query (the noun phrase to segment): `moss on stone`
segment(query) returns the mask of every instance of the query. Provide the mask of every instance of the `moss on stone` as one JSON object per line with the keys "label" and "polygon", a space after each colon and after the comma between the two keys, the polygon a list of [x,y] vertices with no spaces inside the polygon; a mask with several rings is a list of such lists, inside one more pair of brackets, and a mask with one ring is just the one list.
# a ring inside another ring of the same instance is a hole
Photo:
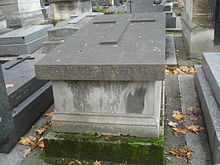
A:
{"label": "moss on stone", "polygon": [[164,160],[163,157],[163,152],[164,140],[162,135],[158,138],[149,138],[125,137],[119,137],[101,136],[95,133],[92,134],[83,135],[67,134],[55,134],[53,138],[45,138],[46,152],[47,156],[60,157],[64,157],[77,159],[90,160],[113,161],[117,163],[121,163],[125,162],[137,164],[152,164],[156,165],[158,164],[162,165]]}

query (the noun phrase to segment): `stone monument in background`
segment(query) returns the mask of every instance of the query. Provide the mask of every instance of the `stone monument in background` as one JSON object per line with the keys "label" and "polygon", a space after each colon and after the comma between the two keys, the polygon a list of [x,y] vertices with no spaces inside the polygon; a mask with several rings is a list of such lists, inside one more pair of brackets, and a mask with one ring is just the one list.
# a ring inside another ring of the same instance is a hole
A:
{"label": "stone monument in background", "polygon": [[185,1],[184,9],[183,30],[183,37],[185,45],[186,48],[190,58],[201,58],[202,52],[215,51],[220,51],[220,46],[215,45],[214,41],[215,39],[215,23],[214,21],[216,16],[215,9],[216,2],[213,0],[208,1],[206,0],[189,0]]}
{"label": "stone monument in background", "polygon": [[49,1],[51,8],[51,18],[57,20],[68,19],[72,15],[88,12],[92,12],[92,7],[91,0],[57,0],[49,0]]}
{"label": "stone monument in background", "polygon": [[44,18],[42,13],[41,8],[40,0],[0,0],[0,10],[2,10],[2,13],[6,16],[7,24],[9,28],[18,28],[23,27],[29,25],[38,24],[44,22]]}

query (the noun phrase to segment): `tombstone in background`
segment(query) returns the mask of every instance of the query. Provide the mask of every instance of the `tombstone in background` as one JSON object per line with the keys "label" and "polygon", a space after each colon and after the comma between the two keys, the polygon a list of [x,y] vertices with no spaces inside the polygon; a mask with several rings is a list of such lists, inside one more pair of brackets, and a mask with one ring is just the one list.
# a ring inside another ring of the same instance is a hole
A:
{"label": "tombstone in background", "polygon": [[92,12],[92,7],[91,0],[67,0],[69,1],[63,0],[48,0],[49,3],[51,8],[50,10],[51,14],[51,18],[57,20],[67,19],[71,17],[70,16],[74,14],[78,14],[88,12]]}
{"label": "tombstone in background", "polygon": [[2,35],[0,35],[0,56],[13,55],[30,54],[37,50],[38,49],[43,45],[43,42],[47,40],[47,30],[51,29],[54,26],[50,25],[34,25],[36,26],[32,26],[24,27],[20,29],[12,31]]}
{"label": "tombstone in background", "polygon": [[40,24],[40,23],[44,22],[44,18],[41,9],[40,0],[9,0],[11,1],[5,0],[1,0],[0,3],[0,9],[6,17],[7,23],[9,28],[18,28],[30,25]]}
{"label": "tombstone in background", "polygon": [[166,14],[166,28],[176,28],[176,16],[174,12],[173,14],[173,3],[167,3],[166,0],[127,0],[127,12],[130,13],[141,13],[158,12],[165,12]]}
{"label": "tombstone in background", "polygon": [[7,24],[5,16],[3,15],[1,9],[0,12],[0,35],[8,32],[12,30],[13,29],[8,29],[7,26]]}
{"label": "tombstone in background", "polygon": [[194,77],[195,83],[197,90],[202,109],[203,116],[206,126],[208,134],[210,147],[212,155],[212,159],[214,164],[220,164],[220,73],[220,52],[215,52],[217,53],[211,52],[213,53],[204,53],[203,56],[203,63],[202,67],[200,66],[196,66],[196,71],[197,71]]}
{"label": "tombstone in background", "polygon": [[95,132],[107,135],[127,135],[143,137],[158,137],[160,128],[161,89],[164,78],[165,52],[165,16],[161,13],[149,13],[145,14],[129,15],[130,14],[115,15],[108,15],[98,16],[71,36],[62,44],[57,47],[35,65],[36,74],[39,79],[52,80],[56,111],[52,120],[53,126],[53,130],[57,132],[76,133],[86,133]]}
{"label": "tombstone in background", "polygon": [[[0,91],[4,91],[6,89],[7,94],[3,96],[4,93],[1,92],[0,113],[2,116],[2,113],[9,116],[2,119],[2,123],[0,125],[8,125],[8,127],[3,127],[3,132],[1,128],[1,135],[0,139],[2,140],[2,134],[8,137],[0,145],[0,152],[4,152],[8,153],[16,144],[21,136],[23,136],[43,113],[50,107],[53,102],[53,97],[52,92],[51,83],[47,81],[37,80],[35,75],[34,68],[34,64],[40,59],[46,55],[44,54],[40,54],[32,55],[28,54],[17,57],[12,60],[5,63],[1,66],[2,68],[5,84],[0,86],[1,87]],[[9,128],[7,129],[10,130],[10,124],[14,124],[14,130],[9,133],[4,131],[5,128]],[[8,102],[9,106],[4,105]]]}
{"label": "tombstone in background", "polygon": [[165,2],[167,1],[163,0],[127,0],[127,9],[128,13],[141,13],[158,12],[163,12],[164,10]]}
{"label": "tombstone in background", "polygon": [[[185,1],[184,9],[183,30],[183,37],[186,49],[189,55],[190,55],[189,58],[201,58],[201,56],[203,52],[214,51],[220,51],[220,46],[216,45],[215,44],[215,31],[216,27],[218,30],[218,24],[219,12],[214,8],[219,8],[218,4],[219,2],[220,1],[209,0],[211,1],[203,0],[189,0]],[[217,30],[216,33],[217,31],[216,37],[220,34]]]}

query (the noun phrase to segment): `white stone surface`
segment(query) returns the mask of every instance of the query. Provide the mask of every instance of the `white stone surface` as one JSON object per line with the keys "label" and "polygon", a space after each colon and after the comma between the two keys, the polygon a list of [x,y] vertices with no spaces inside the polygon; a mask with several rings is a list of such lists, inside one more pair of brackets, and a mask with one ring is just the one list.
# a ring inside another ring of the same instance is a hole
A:
{"label": "white stone surface", "polygon": [[159,137],[161,98],[161,91],[162,83],[161,81],[149,82],[114,82],[92,81],[53,81],[53,89],[56,111],[53,120],[53,129],[59,132],[82,133],[96,132],[108,135],[120,135],[120,134],[144,137]]}

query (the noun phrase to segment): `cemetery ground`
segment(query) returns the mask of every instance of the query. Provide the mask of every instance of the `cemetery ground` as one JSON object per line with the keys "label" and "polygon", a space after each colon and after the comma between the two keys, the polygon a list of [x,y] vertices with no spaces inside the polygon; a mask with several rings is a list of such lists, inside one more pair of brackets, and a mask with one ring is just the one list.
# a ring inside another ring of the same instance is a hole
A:
{"label": "cemetery ground", "polygon": [[[181,35],[175,32],[174,36],[178,66],[169,66],[166,68],[165,89],[165,103],[163,103],[164,113],[162,116],[164,124],[164,144],[164,159],[168,165],[181,165],[185,164],[202,165],[211,165],[212,163],[207,137],[206,129],[203,121],[198,98],[193,79],[193,75],[195,71],[191,64],[202,64],[199,60],[191,62],[187,58]],[[61,158],[54,158],[46,156],[42,139],[47,134],[51,124],[51,119],[54,107],[52,105],[48,110],[33,126],[30,130],[21,140],[9,154],[0,154],[0,164],[5,165],[48,165],[53,164],[64,165],[62,164],[71,165],[82,165],[86,164],[97,165],[107,165],[111,163],[98,160],[91,162],[86,161],[60,157]],[[124,161],[119,165],[124,165],[128,163]],[[104,137],[110,139],[113,137]]]}

